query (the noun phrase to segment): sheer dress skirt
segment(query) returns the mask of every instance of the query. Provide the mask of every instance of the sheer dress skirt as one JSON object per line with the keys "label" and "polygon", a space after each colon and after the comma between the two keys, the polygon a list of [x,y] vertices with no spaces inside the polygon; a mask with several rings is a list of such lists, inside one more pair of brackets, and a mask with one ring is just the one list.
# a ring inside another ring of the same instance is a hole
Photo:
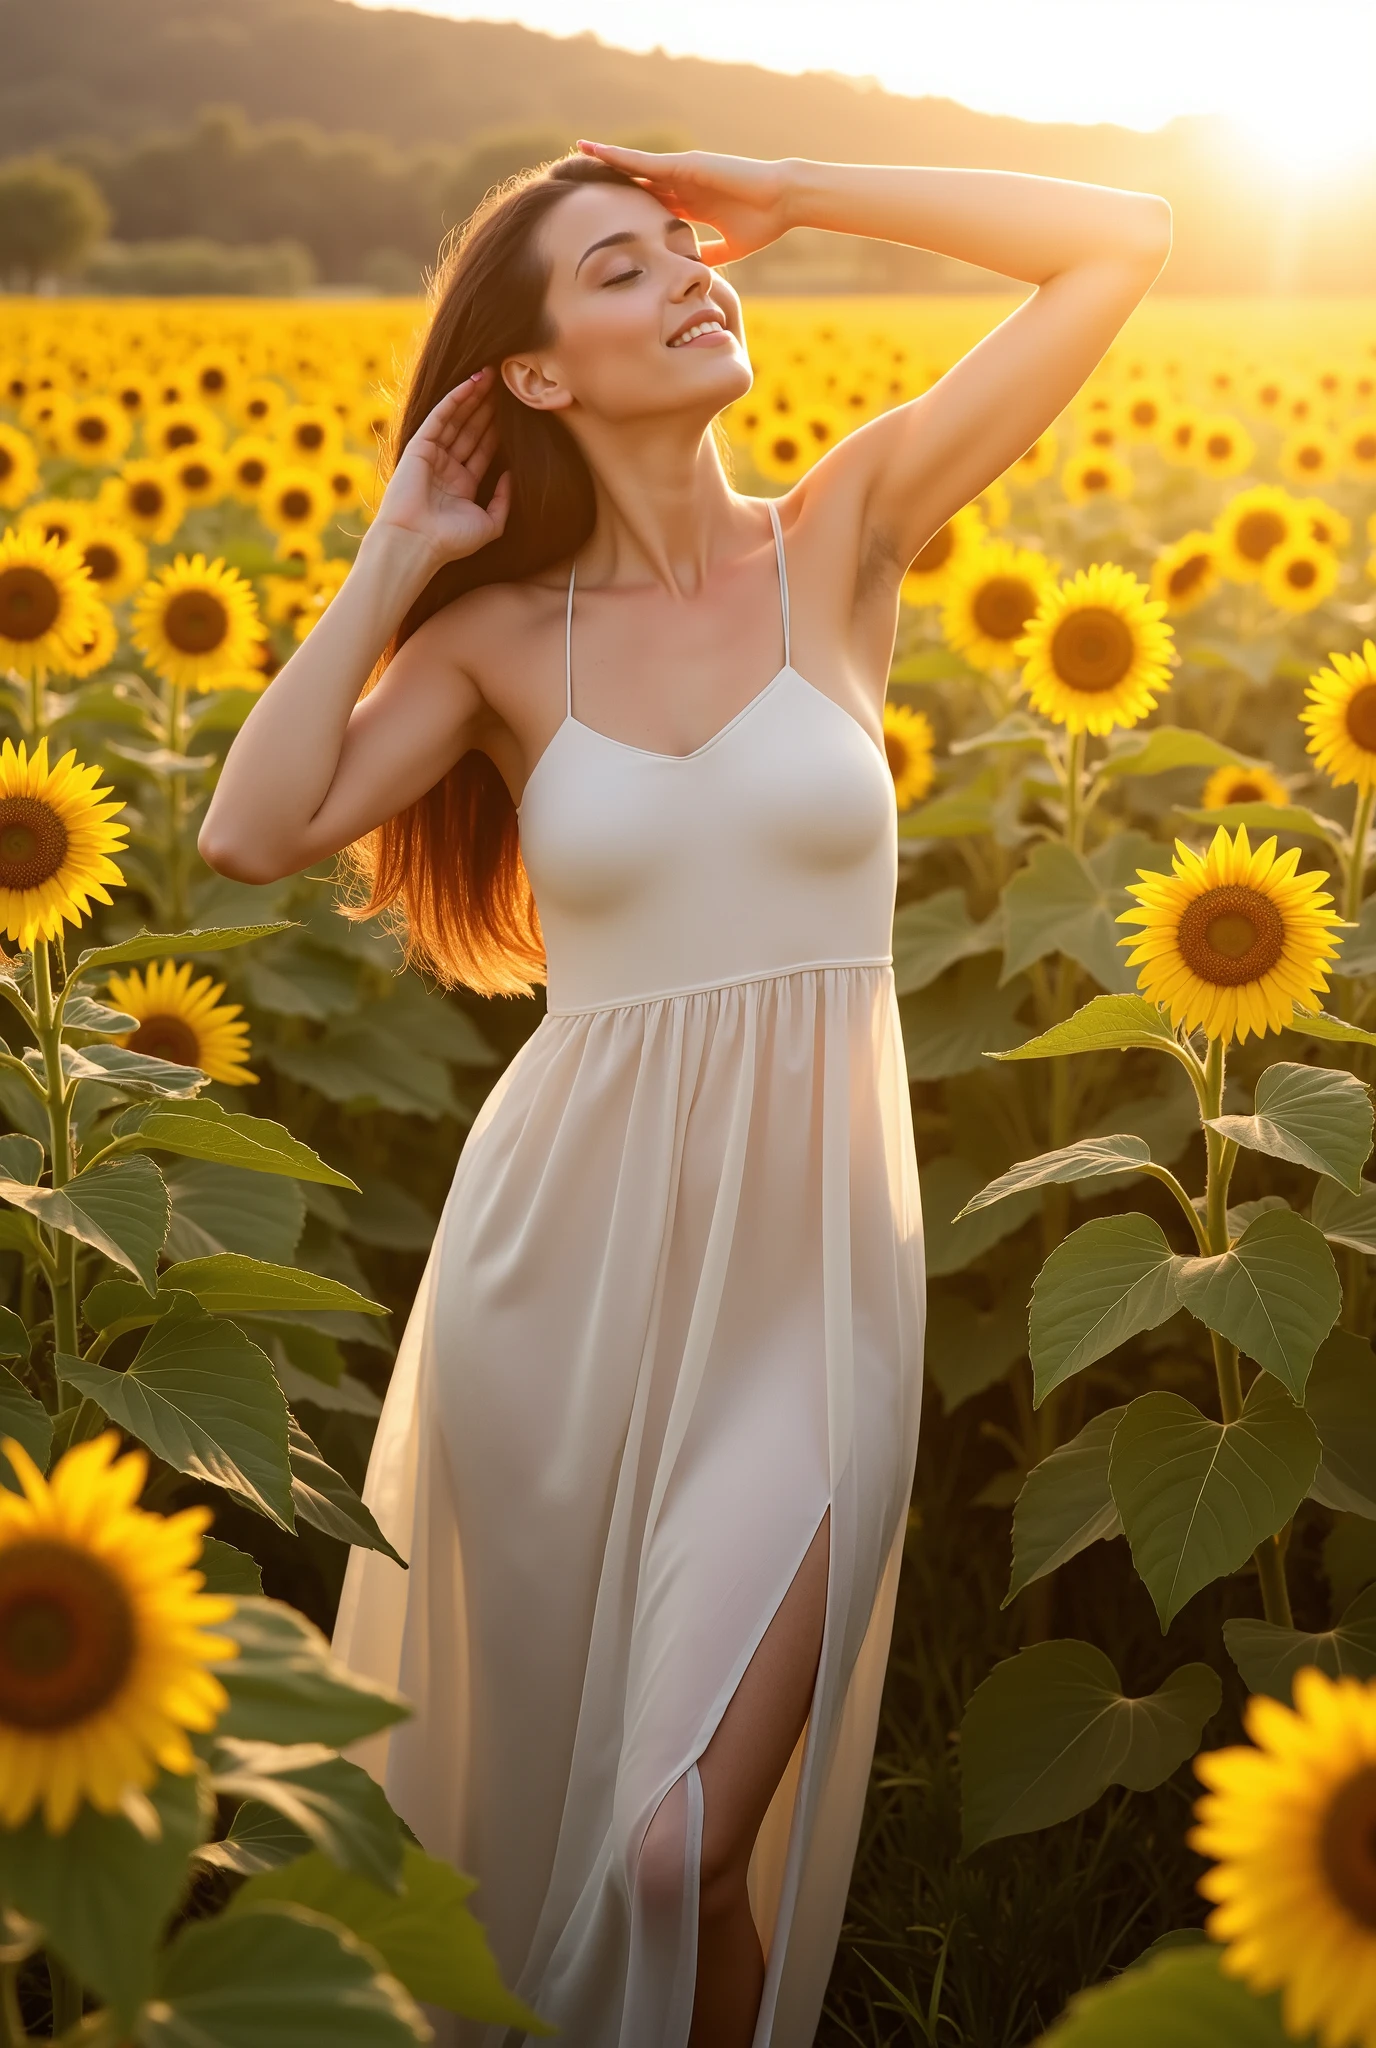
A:
{"label": "sheer dress skirt", "polygon": [[[364,1498],[411,1568],[355,1548],[350,1557],[333,1645],[347,1663],[403,1690],[415,1717],[353,1748],[427,1847],[478,1878],[472,1905],[486,1926],[504,1977],[575,2048],[684,2048],[693,2003],[703,1796],[697,1764],[828,1508],[831,1519],[827,1620],[809,1719],[761,1829],[750,1868],[751,1902],[768,1961],[755,2048],[810,2048],[838,1936],[874,1743],[917,1442],[924,1312],[922,1232],[909,1096],[890,964],[803,967],[673,995],[547,1014],[486,1099],[463,1150],[400,1348],[369,1465]],[[682,1883],[641,1882],[640,1845],[660,1803],[683,1840]],[[443,2048],[509,2048],[521,2034],[427,2008]]]}

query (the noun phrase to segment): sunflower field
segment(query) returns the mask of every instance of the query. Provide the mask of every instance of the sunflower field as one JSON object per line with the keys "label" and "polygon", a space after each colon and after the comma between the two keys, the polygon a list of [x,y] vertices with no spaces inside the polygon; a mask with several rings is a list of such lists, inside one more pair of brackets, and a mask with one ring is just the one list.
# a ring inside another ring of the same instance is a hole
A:
{"label": "sunflower field", "polygon": [[[922,1173],[930,1294],[927,1417],[872,1791],[821,2043],[1107,2044],[1133,1998],[1164,2040],[1176,1998],[1231,1998],[1219,2037],[1279,2043],[1330,2022],[1321,1988],[1285,1973],[1286,1925],[1346,1928],[1366,2002],[1342,2023],[1376,2029],[1376,1867],[1366,1820],[1336,1863],[1279,1826],[1253,1854],[1314,1875],[1283,1911],[1235,1873],[1227,1800],[1280,1756],[1348,1718],[1376,1767],[1376,1712],[1343,1689],[1376,1675],[1376,1181],[1369,1177],[1376,1036],[1376,311],[1362,303],[1159,303],[1144,305],[1062,419],[926,545],[906,574],[884,735],[901,822],[894,957]],[[399,937],[353,918],[330,864],[264,889],[226,881],[199,861],[196,832],[224,750],[256,697],[336,595],[380,491],[379,459],[423,314],[418,304],[0,300],[0,1196],[0,2039],[230,2040],[233,1998],[257,1999],[255,2040],[360,2042],[426,2039],[419,2002],[520,2022],[448,1867],[427,1858],[344,1747],[408,1709],[331,1665],[326,1645],[349,1543],[390,1547],[358,1495],[393,1350],[467,1126],[541,1005],[437,991],[402,971]],[[758,301],[746,307],[755,386],[725,417],[738,489],[777,494],[852,429],[927,390],[1008,308],[984,299]],[[1246,1729],[1261,1747],[1199,1758],[1209,1790],[1187,1842],[1197,1753]],[[1126,1972],[1162,1936],[1183,1945]]]}

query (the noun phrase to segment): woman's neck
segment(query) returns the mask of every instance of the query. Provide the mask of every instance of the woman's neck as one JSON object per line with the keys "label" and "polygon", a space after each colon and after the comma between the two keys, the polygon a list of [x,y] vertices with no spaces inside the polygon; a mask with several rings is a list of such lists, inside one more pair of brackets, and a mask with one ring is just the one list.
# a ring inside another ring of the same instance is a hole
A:
{"label": "woman's neck", "polygon": [[579,581],[589,587],[657,582],[678,596],[693,595],[722,558],[737,552],[755,536],[752,515],[729,484],[711,427],[685,429],[681,422],[637,422],[632,427],[580,420],[574,430],[592,471],[598,503],[595,530],[579,556]]}

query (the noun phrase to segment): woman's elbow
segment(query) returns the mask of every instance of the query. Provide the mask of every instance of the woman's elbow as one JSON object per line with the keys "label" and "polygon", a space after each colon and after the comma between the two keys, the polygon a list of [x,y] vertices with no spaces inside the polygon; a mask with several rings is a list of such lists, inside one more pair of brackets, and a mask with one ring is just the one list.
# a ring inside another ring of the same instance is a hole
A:
{"label": "woman's elbow", "polygon": [[214,830],[207,821],[202,827],[197,840],[197,850],[203,862],[214,872],[228,879],[252,886],[263,886],[282,879],[285,874],[293,871],[267,861],[242,845]]}

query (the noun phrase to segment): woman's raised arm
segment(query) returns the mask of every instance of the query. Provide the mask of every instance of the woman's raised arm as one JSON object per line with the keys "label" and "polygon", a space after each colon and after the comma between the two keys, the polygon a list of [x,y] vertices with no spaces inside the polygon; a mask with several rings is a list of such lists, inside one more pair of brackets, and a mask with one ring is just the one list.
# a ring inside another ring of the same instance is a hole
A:
{"label": "woman's raised arm", "polygon": [[702,247],[704,261],[729,263],[799,225],[889,240],[964,260],[1038,287],[1033,294],[923,395],[874,419],[836,445],[809,474],[809,492],[844,483],[858,511],[857,561],[888,555],[896,579],[935,531],[1024,452],[1070,401],[1160,270],[1171,248],[1171,211],[1159,196],[1045,177],[986,170],[834,164],[795,159],[766,162],[698,153],[664,156],[590,143],[581,146],[634,175],[672,210],[715,226],[725,240]]}
{"label": "woman's raised arm", "polygon": [[258,884],[296,872],[354,840],[422,796],[467,749],[485,705],[475,684],[452,657],[446,660],[432,620],[405,643],[374,690],[358,702],[372,669],[416,598],[443,563],[472,554],[502,533],[509,503],[509,477],[503,475],[486,509],[477,502],[477,489],[495,451],[491,370],[483,370],[441,399],[403,451],[340,593],[254,705],[231,745],[198,837],[198,850],[213,870]]}

